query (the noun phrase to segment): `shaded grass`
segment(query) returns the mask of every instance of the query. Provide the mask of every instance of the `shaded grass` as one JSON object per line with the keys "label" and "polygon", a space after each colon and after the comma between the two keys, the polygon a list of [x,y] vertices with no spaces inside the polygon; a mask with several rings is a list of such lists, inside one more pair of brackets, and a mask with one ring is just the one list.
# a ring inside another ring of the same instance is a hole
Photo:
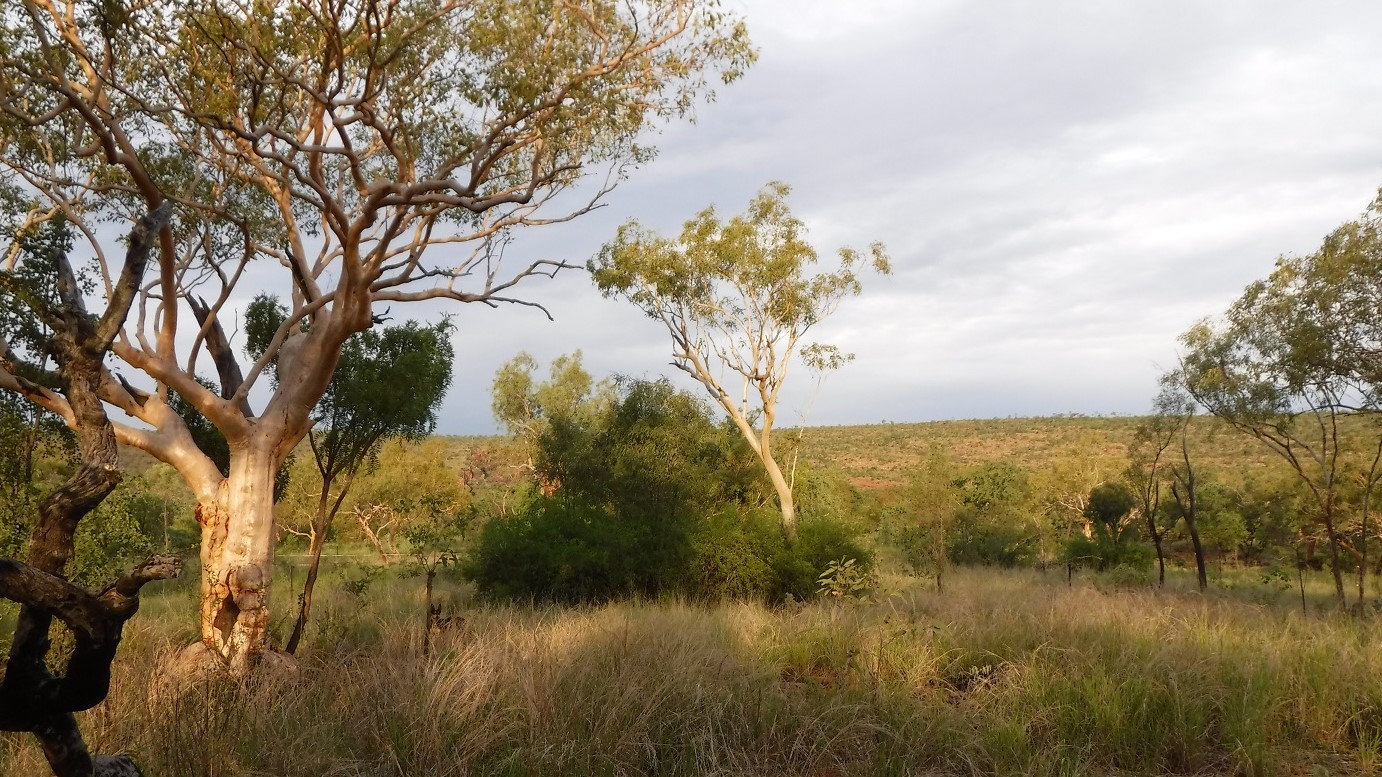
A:
{"label": "shaded grass", "polygon": [[[169,703],[150,707],[146,693],[159,657],[186,642],[189,591],[152,598],[126,638],[111,699],[83,717],[88,739],[100,750],[128,749],[153,777],[212,775],[716,775],[1245,774],[1373,773],[1382,741],[1382,661],[1378,623],[1258,601],[1237,591],[1221,594],[1133,591],[1038,572],[958,571],[944,596],[901,581],[890,595],[868,603],[827,603],[776,610],[734,603],[708,607],[674,601],[638,602],[586,608],[468,607],[462,624],[437,636],[433,655],[422,657],[417,580],[379,579],[363,600],[336,592],[326,596],[297,678],[198,688]],[[0,774],[43,774],[42,762],[28,738],[9,736],[0,743]]]}

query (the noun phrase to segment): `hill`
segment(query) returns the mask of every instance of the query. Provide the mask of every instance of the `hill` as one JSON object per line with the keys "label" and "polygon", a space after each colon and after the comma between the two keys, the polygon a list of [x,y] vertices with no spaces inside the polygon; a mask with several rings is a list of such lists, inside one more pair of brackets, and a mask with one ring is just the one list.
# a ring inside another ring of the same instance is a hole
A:
{"label": "hill", "polygon": [[[1095,458],[1116,469],[1125,466],[1137,428],[1145,419],[1138,417],[1093,417],[1076,415],[1039,418],[1015,418],[806,428],[802,440],[804,456],[811,461],[843,471],[856,487],[866,490],[900,488],[934,451],[943,453],[963,467],[994,461],[1010,460],[1030,471],[1040,471],[1072,458]],[[1197,463],[1231,478],[1285,466],[1264,445],[1212,417],[1195,418],[1191,439],[1191,453]],[[801,433],[794,429],[788,435]]]}

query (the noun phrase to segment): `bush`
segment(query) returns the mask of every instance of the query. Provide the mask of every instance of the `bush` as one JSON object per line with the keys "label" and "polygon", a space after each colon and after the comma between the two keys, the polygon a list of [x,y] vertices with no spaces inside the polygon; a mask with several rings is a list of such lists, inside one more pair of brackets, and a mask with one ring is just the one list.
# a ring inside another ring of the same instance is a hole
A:
{"label": "bush", "polygon": [[691,558],[685,578],[685,590],[691,597],[708,600],[764,598],[779,587],[772,559],[783,542],[776,511],[753,511],[725,508],[697,527],[691,538]]}
{"label": "bush", "polygon": [[965,508],[957,513],[946,543],[946,554],[951,562],[958,565],[982,565],[1008,568],[1030,565],[1037,556],[1037,537],[1018,524],[1016,518],[1010,515],[986,516],[971,508]]}
{"label": "bush", "polygon": [[631,520],[578,499],[537,498],[518,515],[490,520],[462,570],[476,585],[480,595],[494,599],[574,602],[600,602],[635,595],[677,594],[698,600],[749,599],[772,602],[813,599],[818,593],[819,577],[833,561],[852,557],[863,574],[871,569],[872,556],[858,544],[851,529],[833,520],[804,520],[799,526],[798,543],[788,548],[774,511],[727,508],[693,525],[667,520]]}
{"label": "bush", "polygon": [[636,594],[655,595],[672,586],[684,570],[689,550],[685,532],[678,526],[626,520],[578,498],[536,498],[518,515],[496,518],[485,525],[478,544],[462,569],[483,596],[501,599],[531,599],[571,603],[603,601]]}

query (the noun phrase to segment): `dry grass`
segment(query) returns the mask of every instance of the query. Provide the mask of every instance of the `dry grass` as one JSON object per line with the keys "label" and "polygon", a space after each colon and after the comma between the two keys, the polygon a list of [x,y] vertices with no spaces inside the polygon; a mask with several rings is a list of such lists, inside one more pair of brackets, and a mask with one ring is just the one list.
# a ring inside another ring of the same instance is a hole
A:
{"label": "dry grass", "polygon": [[[904,485],[912,473],[922,466],[933,451],[942,451],[963,467],[1000,460],[1012,461],[1030,471],[1041,471],[1068,457],[1091,458],[1105,462],[1107,471],[1118,472],[1127,465],[1128,448],[1142,419],[1131,417],[1070,417],[938,421],[925,423],[809,428],[805,436],[805,453],[811,461],[842,469],[860,489],[888,489]],[[1283,467],[1270,451],[1250,437],[1233,430],[1210,416],[1196,419],[1191,446],[1199,463],[1231,480],[1251,473]]]}
{"label": "dry grass", "polygon": [[[130,750],[153,777],[260,775],[716,775],[1245,774],[1373,773],[1382,757],[1382,626],[1299,608],[1290,597],[1251,589],[1216,595],[1127,591],[1040,573],[957,572],[944,596],[900,582],[892,595],[871,603],[810,605],[776,611],[752,604],[627,603],[593,608],[473,607],[464,611],[464,625],[440,635],[431,657],[421,656],[416,580],[380,580],[359,612],[350,596],[339,595],[323,607],[299,678],[255,685],[202,688],[160,708],[148,706],[147,689],[159,655],[186,642],[187,590],[152,601],[127,638],[112,699],[83,717],[88,738],[98,750]],[[0,742],[0,774],[42,775],[43,765],[29,737],[10,735]]]}

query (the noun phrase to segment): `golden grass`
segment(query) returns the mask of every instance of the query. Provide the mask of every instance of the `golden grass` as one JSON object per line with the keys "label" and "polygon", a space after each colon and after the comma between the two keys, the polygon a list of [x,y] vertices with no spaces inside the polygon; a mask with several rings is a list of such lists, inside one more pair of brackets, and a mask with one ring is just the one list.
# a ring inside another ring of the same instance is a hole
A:
{"label": "golden grass", "polygon": [[[1326,613],[1327,591],[1312,591],[1308,615],[1290,591],[1274,593],[1246,586],[1220,595],[1119,589],[1100,581],[1078,580],[1068,588],[1058,573],[957,571],[944,595],[902,580],[876,602],[814,604],[779,610],[738,602],[709,607],[674,601],[629,603],[587,608],[471,607],[463,624],[438,636],[432,656],[422,657],[417,580],[380,579],[361,610],[343,593],[325,598],[297,679],[202,688],[164,706],[150,707],[146,694],[159,656],[186,642],[187,591],[152,598],[126,638],[111,699],[82,718],[88,739],[99,751],[128,750],[152,777],[268,775],[717,775],[1244,774],[1373,773],[1382,751],[1382,626]],[[27,735],[0,739],[0,774],[44,775],[41,758]]]}

